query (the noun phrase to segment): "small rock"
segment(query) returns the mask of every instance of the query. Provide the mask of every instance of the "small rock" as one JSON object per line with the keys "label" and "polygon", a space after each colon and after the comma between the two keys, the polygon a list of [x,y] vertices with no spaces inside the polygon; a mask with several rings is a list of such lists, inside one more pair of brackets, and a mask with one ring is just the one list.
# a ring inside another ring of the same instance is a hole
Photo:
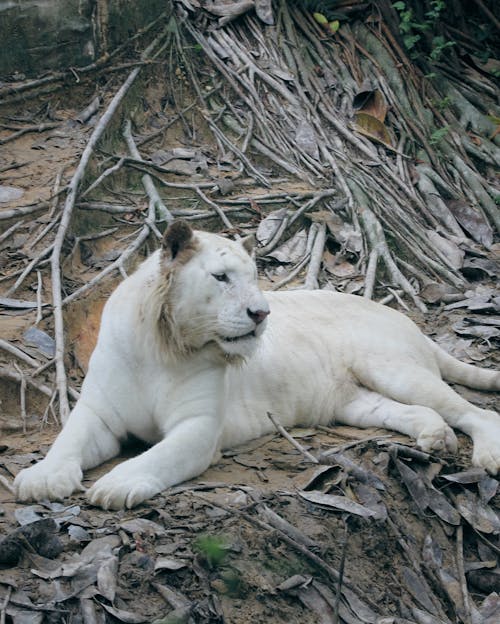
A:
{"label": "small rock", "polygon": [[4,186],[0,185],[0,203],[6,203],[21,198],[24,194],[24,190],[18,187]]}

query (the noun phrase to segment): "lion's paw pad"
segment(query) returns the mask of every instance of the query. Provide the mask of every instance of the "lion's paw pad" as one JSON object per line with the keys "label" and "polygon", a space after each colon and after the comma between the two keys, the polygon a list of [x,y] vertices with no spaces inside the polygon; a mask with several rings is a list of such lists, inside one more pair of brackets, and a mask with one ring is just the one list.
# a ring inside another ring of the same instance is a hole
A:
{"label": "lion's paw pad", "polygon": [[472,460],[473,465],[483,468],[492,475],[495,475],[500,472],[500,446],[497,438],[493,438],[491,441],[475,442],[474,445]]}
{"label": "lion's paw pad", "polygon": [[87,498],[92,505],[100,507],[104,509],[111,509],[116,510],[133,507],[160,492],[163,488],[162,484],[153,476],[146,474],[142,475],[138,474],[134,475],[118,474],[117,475],[114,470],[100,479],[87,491]]}
{"label": "lion's paw pad", "polygon": [[417,444],[419,448],[426,452],[434,452],[445,451],[455,453],[458,447],[458,442],[455,434],[451,428],[448,425],[444,424],[443,425],[435,428],[423,430],[420,434],[417,440]]}
{"label": "lion's paw pad", "polygon": [[82,477],[82,471],[77,461],[51,461],[46,459],[20,472],[13,481],[17,500],[22,502],[27,501],[38,501],[46,499],[53,500],[61,500],[69,496],[76,490],[84,490],[81,483]]}

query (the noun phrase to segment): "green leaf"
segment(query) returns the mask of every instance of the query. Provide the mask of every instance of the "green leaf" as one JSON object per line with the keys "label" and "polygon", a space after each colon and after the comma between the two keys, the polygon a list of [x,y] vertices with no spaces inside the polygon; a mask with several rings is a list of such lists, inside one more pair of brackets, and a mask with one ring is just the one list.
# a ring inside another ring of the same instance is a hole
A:
{"label": "green leaf", "polygon": [[405,47],[409,50],[411,50],[421,38],[420,35],[410,35],[404,37],[404,41]]}
{"label": "green leaf", "polygon": [[340,24],[339,20],[334,20],[329,23],[329,27],[332,34],[334,34],[339,30]]}
{"label": "green leaf", "polygon": [[432,146],[438,146],[441,141],[441,140],[445,138],[448,133],[450,129],[449,126],[444,126],[444,127],[437,129],[430,135],[429,142]]}
{"label": "green leaf", "polygon": [[328,20],[323,14],[319,13],[313,13],[313,17],[318,24],[324,25],[328,24]]}

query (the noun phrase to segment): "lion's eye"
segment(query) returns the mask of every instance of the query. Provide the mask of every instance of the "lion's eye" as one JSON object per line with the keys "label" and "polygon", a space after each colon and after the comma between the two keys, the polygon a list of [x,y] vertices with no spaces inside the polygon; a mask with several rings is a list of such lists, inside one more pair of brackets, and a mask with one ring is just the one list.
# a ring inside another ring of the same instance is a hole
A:
{"label": "lion's eye", "polygon": [[217,281],[224,282],[228,282],[229,280],[228,276],[224,273],[219,273],[221,274],[212,274],[212,275]]}

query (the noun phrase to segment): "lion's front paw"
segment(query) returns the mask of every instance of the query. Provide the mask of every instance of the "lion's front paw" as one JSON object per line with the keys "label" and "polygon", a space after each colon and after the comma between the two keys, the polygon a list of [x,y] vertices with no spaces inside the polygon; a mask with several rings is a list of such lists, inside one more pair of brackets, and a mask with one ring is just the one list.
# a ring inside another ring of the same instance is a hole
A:
{"label": "lion's front paw", "polygon": [[483,468],[492,475],[496,475],[500,470],[500,438],[498,432],[497,435],[487,439],[474,440],[474,445],[472,459],[473,465]]}
{"label": "lion's front paw", "polygon": [[131,508],[160,492],[164,489],[163,484],[151,474],[138,471],[134,472],[127,465],[127,461],[123,464],[118,466],[109,473],[100,478],[87,492],[87,498],[92,505],[99,506],[106,510],[109,509],[117,510],[125,508]]}
{"label": "lion's front paw", "polygon": [[66,461],[62,460],[56,461],[46,459],[20,472],[13,481],[17,500],[22,502],[27,501],[38,501],[46,499],[53,500],[60,500],[69,496],[75,491],[84,489],[81,484],[82,478],[82,471],[78,462],[70,460]]}
{"label": "lion's front paw", "polygon": [[452,453],[456,453],[458,446],[458,442],[454,431],[447,425],[444,423],[438,427],[428,428],[423,430],[418,437],[417,442],[418,447],[424,451],[429,452],[447,451]]}

